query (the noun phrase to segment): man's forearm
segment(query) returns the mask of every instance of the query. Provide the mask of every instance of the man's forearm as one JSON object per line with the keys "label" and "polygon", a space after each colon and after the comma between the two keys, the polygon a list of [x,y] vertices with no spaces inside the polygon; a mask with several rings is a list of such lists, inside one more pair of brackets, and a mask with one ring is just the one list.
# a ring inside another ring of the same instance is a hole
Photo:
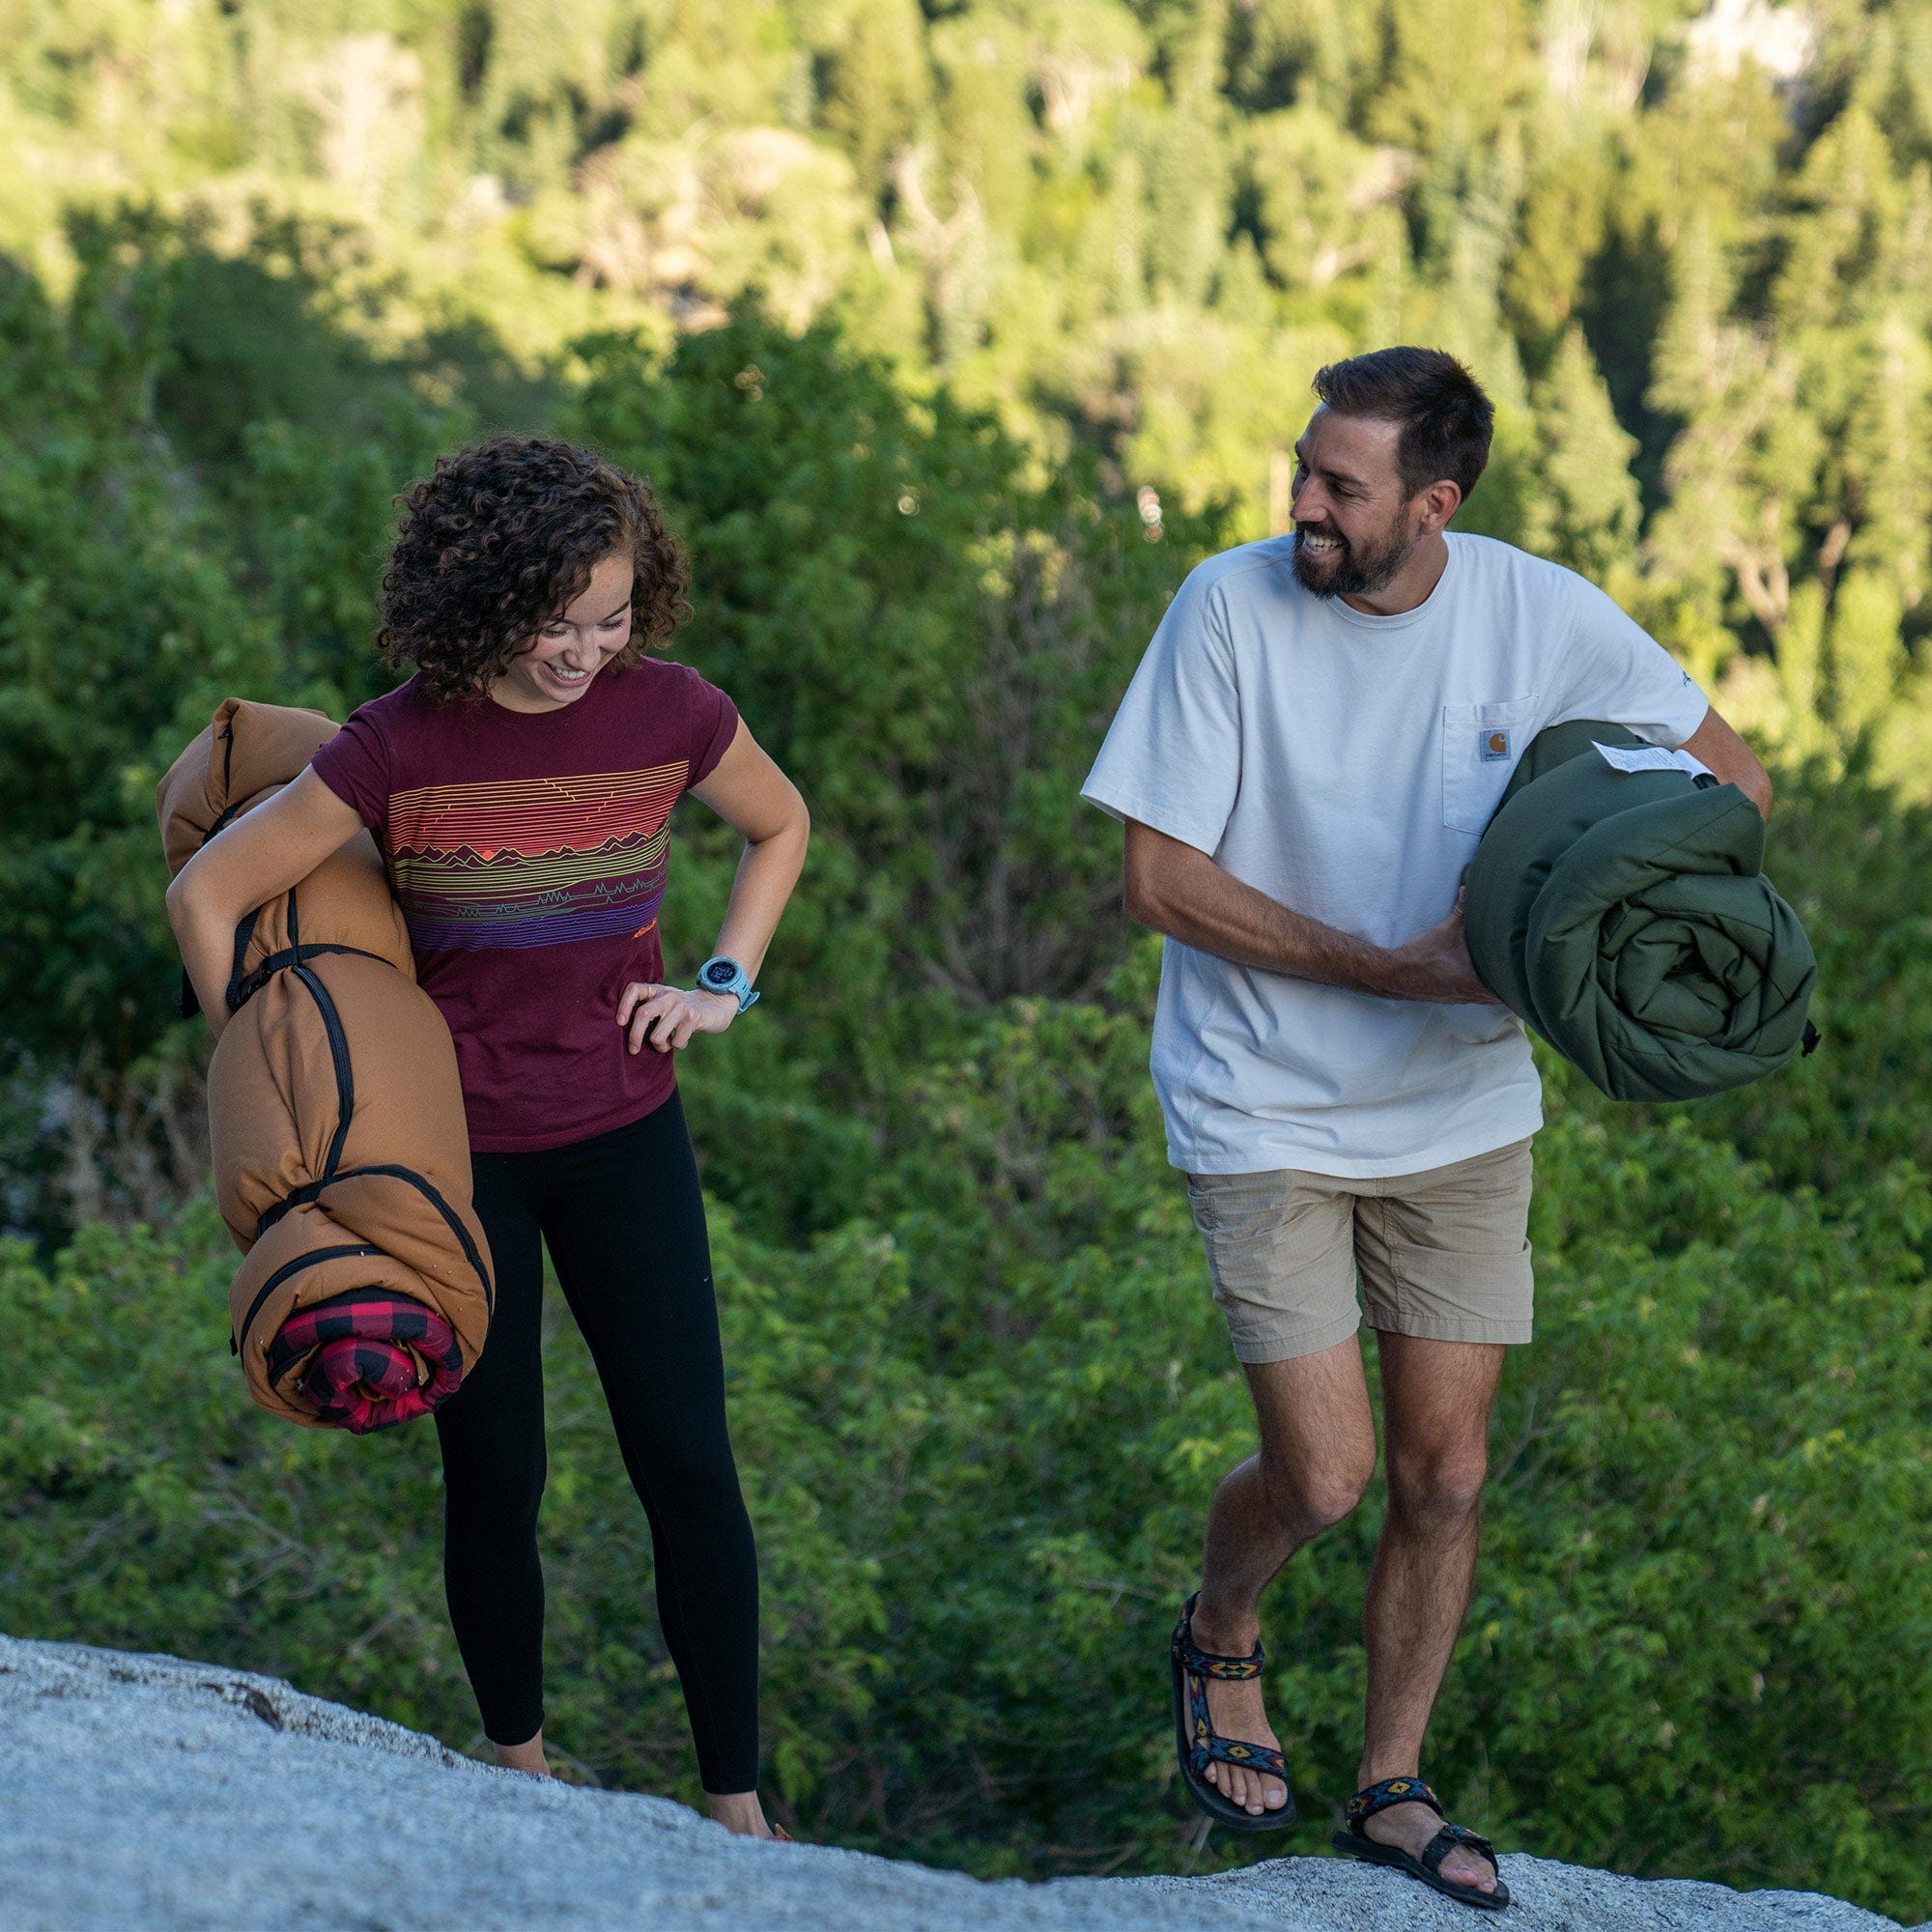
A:
{"label": "man's forearm", "polygon": [[1195,854],[1179,867],[1165,867],[1161,876],[1129,882],[1126,909],[1130,917],[1187,945],[1236,964],[1385,997],[1403,997],[1395,983],[1393,955],[1386,950],[1290,909],[1223,870],[1204,854]]}
{"label": "man's forearm", "polygon": [[1128,821],[1126,839],[1126,909],[1130,917],[1189,946],[1236,964],[1392,1000],[1493,1005],[1497,1001],[1476,975],[1468,953],[1460,903],[1441,923],[1394,949],[1385,949],[1285,906],[1224,870],[1208,854],[1139,822]]}

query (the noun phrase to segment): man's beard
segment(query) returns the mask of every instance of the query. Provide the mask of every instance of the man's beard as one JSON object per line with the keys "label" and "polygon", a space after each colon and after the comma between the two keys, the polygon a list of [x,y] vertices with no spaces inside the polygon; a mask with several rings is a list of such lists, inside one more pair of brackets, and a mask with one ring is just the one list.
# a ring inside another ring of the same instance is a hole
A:
{"label": "man's beard", "polygon": [[1296,529],[1293,562],[1294,573],[1302,586],[1318,597],[1372,595],[1385,588],[1397,577],[1420,539],[1407,533],[1400,520],[1377,543],[1359,546],[1346,538],[1332,571],[1323,572],[1321,565],[1312,566],[1303,549],[1301,528]]}

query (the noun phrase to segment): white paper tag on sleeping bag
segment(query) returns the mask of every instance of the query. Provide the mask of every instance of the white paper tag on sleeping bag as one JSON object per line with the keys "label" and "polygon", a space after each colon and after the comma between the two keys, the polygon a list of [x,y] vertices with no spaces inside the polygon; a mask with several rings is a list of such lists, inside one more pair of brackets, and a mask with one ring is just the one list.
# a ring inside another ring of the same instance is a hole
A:
{"label": "white paper tag on sleeping bag", "polygon": [[1611,767],[1625,773],[1659,771],[1683,771],[1694,776],[1706,773],[1710,769],[1689,753],[1654,747],[1631,748],[1614,748],[1592,740],[1594,747]]}

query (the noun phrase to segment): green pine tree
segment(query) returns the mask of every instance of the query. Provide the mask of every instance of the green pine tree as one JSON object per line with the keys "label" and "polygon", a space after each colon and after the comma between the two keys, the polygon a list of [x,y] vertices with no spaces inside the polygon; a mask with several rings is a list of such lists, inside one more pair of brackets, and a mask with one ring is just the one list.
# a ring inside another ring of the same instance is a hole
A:
{"label": "green pine tree", "polygon": [[1535,470],[1540,487],[1529,501],[1524,545],[1600,582],[1634,563],[1640,518],[1639,495],[1631,467],[1637,443],[1617,422],[1605,385],[1580,328],[1573,324],[1565,332],[1548,376],[1533,391],[1537,443]]}

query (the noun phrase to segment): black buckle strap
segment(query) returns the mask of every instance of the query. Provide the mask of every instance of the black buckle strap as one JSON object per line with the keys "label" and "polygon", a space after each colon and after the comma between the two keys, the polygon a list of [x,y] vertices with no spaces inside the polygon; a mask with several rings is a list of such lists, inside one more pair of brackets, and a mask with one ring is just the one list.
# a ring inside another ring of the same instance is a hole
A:
{"label": "black buckle strap", "polygon": [[1441,1865],[1451,1852],[1459,1848],[1470,1849],[1486,1860],[1499,1876],[1500,1870],[1499,1861],[1493,1846],[1490,1840],[1470,1829],[1452,1823],[1444,1823],[1422,1852],[1422,1862],[1429,1870],[1439,1874]]}

